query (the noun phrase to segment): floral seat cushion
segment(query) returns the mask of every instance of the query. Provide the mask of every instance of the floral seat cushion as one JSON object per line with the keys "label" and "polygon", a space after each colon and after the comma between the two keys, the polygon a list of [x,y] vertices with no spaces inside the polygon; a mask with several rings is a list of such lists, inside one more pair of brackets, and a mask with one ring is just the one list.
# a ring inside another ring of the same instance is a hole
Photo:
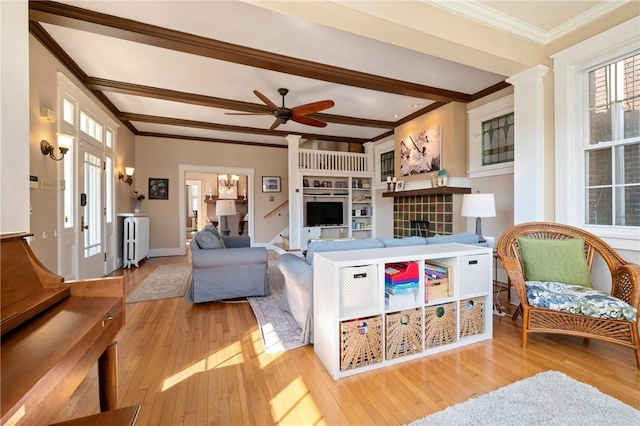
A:
{"label": "floral seat cushion", "polygon": [[529,304],[536,307],[600,318],[635,321],[637,310],[631,305],[604,292],[583,286],[556,282],[526,281],[526,285]]}

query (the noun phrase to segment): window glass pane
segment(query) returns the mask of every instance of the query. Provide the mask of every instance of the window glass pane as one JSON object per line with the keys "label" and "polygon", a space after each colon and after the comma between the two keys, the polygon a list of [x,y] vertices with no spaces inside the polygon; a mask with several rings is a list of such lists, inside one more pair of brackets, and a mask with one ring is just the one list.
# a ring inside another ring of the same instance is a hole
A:
{"label": "window glass pane", "polygon": [[85,185],[84,192],[87,196],[85,223],[88,227],[84,232],[84,245],[85,259],[102,251],[102,228],[101,224],[102,208],[101,204],[102,188],[101,182],[102,162],[100,158],[89,153],[85,153],[84,166],[84,171]]}
{"label": "window glass pane", "polygon": [[588,73],[589,95],[590,144],[630,138],[640,136],[640,54],[603,66]]}
{"label": "window glass pane", "polygon": [[640,226],[640,185],[635,186],[621,187],[616,188],[616,226]]}
{"label": "window glass pane", "polygon": [[623,79],[622,99],[624,119],[624,139],[640,136],[640,54],[639,54],[624,60],[623,71],[624,76]]}
{"label": "window glass pane", "polygon": [[75,143],[73,143],[63,160],[64,188],[63,192],[64,212],[64,228],[74,228],[74,206],[73,202],[74,196],[74,164],[73,159],[75,155]]}
{"label": "window glass pane", "polygon": [[640,143],[621,146],[616,149],[616,184],[636,184],[640,183]]}
{"label": "window glass pane", "polygon": [[113,223],[113,183],[114,177],[113,162],[112,157],[108,156],[105,159],[105,193],[106,223]]}
{"label": "window glass pane", "polygon": [[105,143],[107,147],[111,148],[113,143],[113,133],[111,130],[107,130],[106,133],[106,138]]}
{"label": "window glass pane", "polygon": [[394,177],[394,151],[389,151],[380,155],[380,181],[386,181],[388,177]]}
{"label": "window glass pane", "polygon": [[68,123],[72,125],[74,124],[74,114],[75,108],[73,104],[69,100],[65,99],[63,101],[63,120]]}
{"label": "window glass pane", "polygon": [[80,114],[80,128],[84,133],[89,134],[89,128],[88,117],[85,113],[81,111]]}
{"label": "window glass pane", "polygon": [[612,127],[611,120],[612,120],[610,107],[606,106],[591,110],[590,113],[590,144],[595,144],[612,140]]}
{"label": "window glass pane", "polygon": [[594,225],[612,225],[612,187],[607,187],[605,188],[601,188],[587,189],[586,194],[587,206],[586,219],[586,223]]}
{"label": "window glass pane", "polygon": [[589,186],[591,187],[595,186],[608,185],[612,185],[612,172],[611,151],[610,147],[605,149],[593,150],[587,152],[587,166],[586,170],[587,174],[586,178]]}
{"label": "window glass pane", "polygon": [[505,115],[491,119],[482,123],[482,166],[487,165],[496,164],[513,161],[514,157],[514,113],[510,113]]}
{"label": "window glass pane", "polygon": [[102,126],[96,123],[95,126],[95,132],[94,136],[96,140],[101,141],[103,140],[103,130]]}

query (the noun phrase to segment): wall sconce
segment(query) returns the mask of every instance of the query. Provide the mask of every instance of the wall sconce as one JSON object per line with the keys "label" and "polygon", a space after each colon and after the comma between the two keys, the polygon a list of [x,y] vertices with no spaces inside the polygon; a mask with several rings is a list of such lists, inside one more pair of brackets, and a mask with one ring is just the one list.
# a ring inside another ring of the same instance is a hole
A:
{"label": "wall sconce", "polygon": [[230,189],[236,186],[239,180],[239,176],[237,175],[220,175],[218,176],[219,184],[227,188],[228,189]]}
{"label": "wall sconce", "polygon": [[60,158],[56,158],[54,154],[55,147],[51,145],[48,141],[44,140],[43,139],[40,144],[42,155],[49,155],[52,160],[57,161],[61,161],[69,150],[75,137],[70,135],[61,133],[57,133],[58,148],[61,154]]}
{"label": "wall sconce", "polygon": [[131,186],[132,182],[132,176],[134,172],[134,168],[132,167],[125,167],[125,174],[124,174],[120,171],[118,172],[118,176],[120,180],[122,180],[130,186]]}

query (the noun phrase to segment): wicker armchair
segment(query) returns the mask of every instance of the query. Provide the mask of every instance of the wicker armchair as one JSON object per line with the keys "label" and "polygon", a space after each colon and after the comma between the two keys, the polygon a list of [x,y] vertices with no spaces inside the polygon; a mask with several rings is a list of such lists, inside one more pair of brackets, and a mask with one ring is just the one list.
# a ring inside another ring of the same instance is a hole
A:
{"label": "wicker armchair", "polygon": [[[528,333],[550,333],[571,335],[596,339],[634,349],[638,368],[640,368],[640,341],[638,323],[640,319],[640,266],[625,261],[607,244],[596,236],[581,229],[561,224],[537,222],[519,224],[511,227],[504,232],[497,243],[497,252],[521,303],[518,309],[523,318],[521,347],[526,348]],[[554,239],[585,238],[584,248],[587,265],[591,269],[595,253],[597,253],[603,258],[611,272],[612,280],[611,295],[630,304],[638,310],[635,321],[599,318],[531,306],[528,300],[520,253],[516,238],[521,236],[539,239]]]}

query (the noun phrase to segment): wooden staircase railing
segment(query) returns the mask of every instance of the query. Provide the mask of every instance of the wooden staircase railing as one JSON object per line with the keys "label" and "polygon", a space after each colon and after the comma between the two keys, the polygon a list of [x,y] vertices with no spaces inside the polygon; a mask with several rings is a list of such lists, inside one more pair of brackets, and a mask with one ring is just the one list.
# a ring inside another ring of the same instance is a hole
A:
{"label": "wooden staircase railing", "polygon": [[289,200],[287,199],[276,207],[270,211],[263,217],[264,219],[268,218],[278,211],[281,208],[287,204],[288,204]]}

